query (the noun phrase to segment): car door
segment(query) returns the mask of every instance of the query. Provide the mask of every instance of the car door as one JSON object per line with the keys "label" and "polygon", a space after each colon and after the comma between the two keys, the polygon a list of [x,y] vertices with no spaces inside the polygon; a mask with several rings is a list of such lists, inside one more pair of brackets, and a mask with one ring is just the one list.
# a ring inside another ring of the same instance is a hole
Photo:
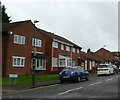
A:
{"label": "car door", "polygon": [[79,67],[80,75],[81,78],[86,78],[86,74],[84,69]]}

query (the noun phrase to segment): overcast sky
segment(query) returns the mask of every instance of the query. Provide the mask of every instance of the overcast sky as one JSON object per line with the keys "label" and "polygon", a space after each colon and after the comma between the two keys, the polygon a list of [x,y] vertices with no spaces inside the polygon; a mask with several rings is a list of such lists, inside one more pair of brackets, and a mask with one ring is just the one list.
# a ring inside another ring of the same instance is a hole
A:
{"label": "overcast sky", "polygon": [[[100,0],[96,0],[92,1],[86,0],[83,2],[79,0],[18,0],[2,0],[2,4],[4,4],[6,8],[6,11],[11,18],[12,22],[18,21],[27,20],[31,19],[32,21],[35,20],[39,20],[39,23],[36,24],[36,26],[47,31],[52,32],[56,34],[64,37],[70,40],[83,48],[84,52],[85,51],[89,48],[91,48],[92,52],[97,50],[105,45],[107,46],[105,48],[111,51],[117,51],[118,49],[118,2],[115,0],[110,0],[107,2],[108,0],[104,0],[104,2]],[[99,1],[101,2],[96,2]]]}

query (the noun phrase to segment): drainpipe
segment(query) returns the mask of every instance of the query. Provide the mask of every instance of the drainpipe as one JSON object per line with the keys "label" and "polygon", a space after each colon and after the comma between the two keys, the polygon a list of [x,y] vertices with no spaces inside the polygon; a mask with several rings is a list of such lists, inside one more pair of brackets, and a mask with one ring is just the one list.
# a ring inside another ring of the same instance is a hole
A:
{"label": "drainpipe", "polygon": [[72,46],[71,48],[71,68],[72,66]]}
{"label": "drainpipe", "polygon": [[[52,43],[52,57],[50,58],[53,58],[53,40]],[[52,67],[53,61],[52,59],[51,70],[52,72],[53,70],[53,65]]]}

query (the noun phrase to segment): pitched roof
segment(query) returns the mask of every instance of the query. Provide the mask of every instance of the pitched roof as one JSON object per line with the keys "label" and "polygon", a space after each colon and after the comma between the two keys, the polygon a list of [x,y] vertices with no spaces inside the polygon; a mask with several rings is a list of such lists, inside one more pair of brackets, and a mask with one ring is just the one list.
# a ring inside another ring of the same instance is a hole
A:
{"label": "pitched roof", "polygon": [[2,32],[8,31],[10,29],[18,26],[26,22],[31,21],[32,20],[24,20],[26,21],[21,21],[9,23],[3,23],[2,26]]}
{"label": "pitched roof", "polygon": [[[65,38],[58,35],[53,34],[55,33],[48,32],[44,30],[37,28],[38,30],[48,36],[52,37],[54,39],[67,43],[73,45],[73,47],[76,47],[80,49],[81,51],[82,48],[74,43]],[[2,32],[8,31],[10,29],[18,26],[24,23],[29,21],[33,24],[31,21],[32,20],[27,20],[23,21],[16,22],[8,23],[3,23],[2,28]]]}
{"label": "pitched roof", "polygon": [[93,58],[97,60],[96,61],[102,62],[104,59],[94,53],[95,52],[89,51],[88,53],[89,55],[95,57]]}
{"label": "pitched roof", "polygon": [[[111,61],[115,59],[112,53],[112,52],[109,51],[109,50],[102,48],[99,49],[99,50],[94,53],[100,56],[106,60],[109,61]],[[98,54],[101,53],[103,54]]]}
{"label": "pitched roof", "polygon": [[80,49],[81,51],[82,48],[74,43],[63,37],[50,32],[49,32],[39,29],[39,31],[43,32],[43,34],[48,36],[54,39],[67,43],[73,45],[73,47],[76,47]]}
{"label": "pitched roof", "polygon": [[83,56],[90,60],[92,60],[97,61],[95,57],[94,57],[89,54],[82,51],[80,52],[81,58]]}
{"label": "pitched roof", "polygon": [[120,52],[119,51],[117,52],[113,52],[112,51],[113,55],[118,56],[120,56]]}

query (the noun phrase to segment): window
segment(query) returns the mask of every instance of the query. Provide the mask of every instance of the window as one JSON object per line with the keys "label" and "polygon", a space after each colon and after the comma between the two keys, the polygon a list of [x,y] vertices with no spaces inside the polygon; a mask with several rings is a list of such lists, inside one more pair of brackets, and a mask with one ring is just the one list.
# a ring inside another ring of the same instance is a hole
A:
{"label": "window", "polygon": [[71,66],[71,58],[66,58],[66,66],[69,67]]}
{"label": "window", "polygon": [[75,66],[76,62],[74,61],[72,61],[72,66]]}
{"label": "window", "polygon": [[41,47],[42,41],[39,39],[35,39],[35,41],[33,37],[32,42],[32,46]]}
{"label": "window", "polygon": [[75,54],[75,48],[72,48],[72,50]]}
{"label": "window", "polygon": [[70,47],[68,46],[66,46],[66,51],[70,51]]}
{"label": "window", "polygon": [[92,65],[94,68],[95,64],[95,61],[92,61]]}
{"label": "window", "polygon": [[16,67],[24,67],[25,59],[25,57],[21,57],[13,56],[13,66]]}
{"label": "window", "polygon": [[54,48],[58,48],[58,42],[54,41],[53,42],[53,46]]}
{"label": "window", "polygon": [[79,49],[77,49],[77,53],[80,53]]}
{"label": "window", "polygon": [[25,44],[25,36],[15,35],[14,36],[14,43],[19,44]]}
{"label": "window", "polygon": [[35,59],[35,66],[36,70],[46,70],[46,60],[44,59]]}
{"label": "window", "polygon": [[64,46],[65,45],[61,44],[61,50],[64,50]]}
{"label": "window", "polygon": [[66,66],[66,62],[64,58],[60,58],[59,61],[59,66],[61,67],[65,67]]}
{"label": "window", "polygon": [[52,60],[52,66],[57,67],[58,59],[53,57]]}
{"label": "window", "polygon": [[71,66],[72,62],[71,64],[72,59],[70,57],[62,56],[60,54],[59,59],[59,66],[62,67],[71,67]]}
{"label": "window", "polygon": [[89,65],[90,71],[92,69],[91,62],[92,61],[89,61]]}

